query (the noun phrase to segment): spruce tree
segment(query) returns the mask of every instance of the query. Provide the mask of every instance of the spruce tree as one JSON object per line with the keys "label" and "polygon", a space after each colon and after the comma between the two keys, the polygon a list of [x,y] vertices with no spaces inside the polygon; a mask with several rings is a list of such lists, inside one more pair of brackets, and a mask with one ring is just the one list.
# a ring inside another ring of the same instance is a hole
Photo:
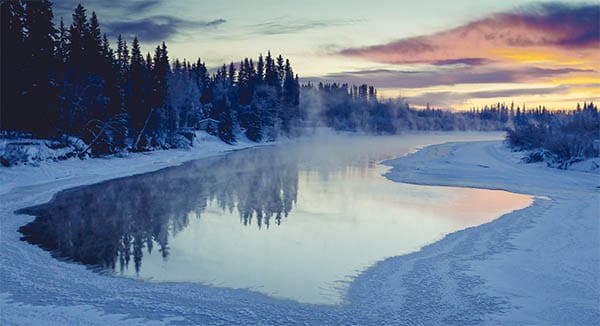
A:
{"label": "spruce tree", "polygon": [[253,69],[247,57],[240,63],[240,69],[238,77],[239,101],[241,105],[248,105],[250,102],[253,94],[254,76]]}
{"label": "spruce tree", "polygon": [[228,82],[230,86],[234,85],[234,84],[236,81],[236,71],[235,66],[233,62],[231,62],[227,73]]}
{"label": "spruce tree", "polygon": [[56,39],[55,58],[55,63],[59,66],[64,68],[64,66],[68,51],[68,32],[65,26],[62,17],[59,24],[58,34]]}
{"label": "spruce tree", "polygon": [[206,67],[204,63],[199,59],[198,59],[196,64],[195,69],[192,73],[194,77],[194,79],[201,94],[200,101],[203,106],[211,102],[212,98],[212,91],[210,85],[210,78]]}
{"label": "spruce tree", "polygon": [[277,82],[277,74],[275,64],[270,52],[269,50],[268,53],[265,59],[265,83],[270,86],[274,86]]}
{"label": "spruce tree", "polygon": [[289,61],[290,60],[286,60],[284,68],[284,78],[282,94],[282,106],[283,114],[282,119],[284,131],[289,133],[291,129],[293,120],[298,118],[299,114],[298,110],[299,104],[299,86],[294,76],[293,70]]}
{"label": "spruce tree", "polygon": [[[264,136],[274,140],[281,126],[288,132],[294,119],[298,117],[299,84],[289,62],[280,55],[274,58],[269,51],[264,59],[260,54],[255,68],[253,59],[243,58],[238,69],[233,63],[225,64],[210,77],[204,62],[175,61],[172,72],[165,42],[157,47],[152,58],[150,52],[144,61],[138,39],[134,38],[130,54],[126,40],[118,36],[116,52],[112,50],[106,35],[102,35],[101,26],[95,13],[88,19],[85,8],[80,4],[74,9],[72,22],[67,29],[61,19],[58,34],[52,23],[51,3],[47,0],[41,0],[36,2],[6,1],[0,3],[1,14],[2,106],[0,128],[34,132],[36,136],[48,137],[59,132],[77,136],[89,144],[85,151],[97,155],[113,152],[126,146],[128,136],[135,149],[176,144],[180,126],[192,127],[200,118],[208,116],[220,121],[216,132],[225,142],[234,142],[241,123],[249,139],[258,141]],[[60,120],[60,128],[53,128],[54,119]],[[24,104],[15,110],[15,103]]]}
{"label": "spruce tree", "polygon": [[26,118],[25,129],[40,137],[48,137],[53,135],[55,130],[56,104],[57,100],[54,79],[52,68],[56,34],[53,22],[53,15],[50,1],[43,0],[35,2],[27,2],[25,9],[25,29],[27,33],[24,42],[27,64],[24,72],[27,83],[25,87],[26,97],[23,106],[28,113]]}
{"label": "spruce tree", "polygon": [[280,86],[283,82],[285,75],[285,71],[284,60],[281,54],[277,57],[276,61],[277,67],[276,65],[277,77],[277,86]]}
{"label": "spruce tree", "polygon": [[264,73],[265,67],[264,60],[262,54],[260,54],[257,62],[256,75],[255,74],[256,85],[261,84],[264,79]]}
{"label": "spruce tree", "polygon": [[146,93],[144,88],[145,66],[144,59],[142,55],[138,39],[135,37],[132,44],[131,57],[131,61],[128,78],[128,91],[126,95],[127,107],[130,118],[130,128],[136,131],[140,130],[148,113],[148,108],[145,104]]}
{"label": "spruce tree", "polygon": [[0,5],[0,60],[1,78],[0,82],[1,92],[0,129],[5,130],[22,130],[28,114],[21,111],[23,95],[23,90],[26,84],[26,76],[22,73],[26,63],[26,54],[24,51],[24,41],[25,37],[23,24],[25,15],[22,3],[17,1],[3,1]]}
{"label": "spruce tree", "polygon": [[86,10],[80,3],[75,9],[72,18],[72,23],[69,28],[69,38],[67,56],[67,62],[69,69],[69,73],[75,78],[81,78],[86,73],[90,67],[86,67],[85,60],[87,54],[85,41],[88,34],[89,25],[86,14]]}
{"label": "spruce tree", "polygon": [[102,73],[104,61],[103,53],[102,36],[100,29],[100,25],[95,12],[92,12],[92,17],[90,18],[89,27],[87,31],[85,41],[86,57],[86,61],[90,66],[90,70],[94,73]]}

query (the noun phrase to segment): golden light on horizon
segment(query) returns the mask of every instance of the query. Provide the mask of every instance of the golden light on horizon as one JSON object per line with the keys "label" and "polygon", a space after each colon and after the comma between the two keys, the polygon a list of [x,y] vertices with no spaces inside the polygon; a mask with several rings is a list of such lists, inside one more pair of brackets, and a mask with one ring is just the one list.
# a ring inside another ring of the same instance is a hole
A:
{"label": "golden light on horizon", "polygon": [[505,49],[499,49],[491,51],[491,56],[492,58],[496,57],[500,59],[508,59],[516,63],[544,63],[563,66],[564,65],[576,65],[589,64],[591,60],[585,56],[578,58],[550,48],[536,48],[532,49],[528,48],[507,48]]}
{"label": "golden light on horizon", "polygon": [[568,85],[600,85],[600,76],[593,77],[585,76],[574,76],[572,77],[554,78],[549,80],[550,85],[551,84]]}

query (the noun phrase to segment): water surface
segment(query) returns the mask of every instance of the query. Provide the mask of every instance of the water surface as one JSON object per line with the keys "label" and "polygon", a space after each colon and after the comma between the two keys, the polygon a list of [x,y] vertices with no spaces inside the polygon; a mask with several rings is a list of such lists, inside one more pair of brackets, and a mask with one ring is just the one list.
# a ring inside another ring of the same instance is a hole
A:
{"label": "water surface", "polygon": [[491,136],[476,134],[442,134],[383,137],[330,137],[238,151],[154,172],[72,189],[58,193],[50,203],[22,210],[37,217],[35,221],[21,228],[25,240],[53,251],[55,256],[102,268],[120,276],[135,277],[150,281],[182,281],[236,288],[247,288],[273,296],[311,303],[335,304],[342,302],[346,281],[379,260],[411,252],[452,232],[491,221],[505,213],[528,206],[532,201],[530,197],[501,191],[445,187],[418,186],[392,182],[381,175],[389,168],[376,162],[405,154],[419,146],[450,140],[486,139]]}

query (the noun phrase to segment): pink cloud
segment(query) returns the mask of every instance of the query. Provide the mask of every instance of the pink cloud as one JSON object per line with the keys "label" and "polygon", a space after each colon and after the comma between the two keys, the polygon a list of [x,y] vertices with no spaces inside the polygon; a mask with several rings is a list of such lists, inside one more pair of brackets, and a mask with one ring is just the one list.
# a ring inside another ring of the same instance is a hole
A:
{"label": "pink cloud", "polygon": [[400,64],[427,63],[440,65],[461,63],[469,65],[479,65],[501,58],[495,57],[495,50],[502,49],[545,48],[556,51],[584,49],[596,49],[600,47],[600,5],[570,6],[559,4],[546,4],[532,7],[523,12],[496,14],[453,29],[433,34],[403,39],[386,44],[360,48],[353,48],[342,50],[340,55],[359,57],[378,62]]}

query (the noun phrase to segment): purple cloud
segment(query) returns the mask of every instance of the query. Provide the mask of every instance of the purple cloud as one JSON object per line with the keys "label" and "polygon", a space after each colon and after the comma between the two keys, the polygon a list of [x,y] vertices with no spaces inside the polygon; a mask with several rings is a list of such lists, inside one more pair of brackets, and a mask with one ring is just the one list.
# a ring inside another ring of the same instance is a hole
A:
{"label": "purple cloud", "polygon": [[367,59],[372,61],[397,64],[426,63],[430,64],[459,63],[471,65],[479,65],[483,62],[478,58],[501,59],[494,57],[494,49],[520,49],[530,47],[542,47],[551,52],[569,52],[580,49],[600,49],[600,4],[572,5],[554,3],[530,6],[517,12],[494,14],[459,27],[433,34],[401,39],[390,43],[365,47],[344,49],[338,52],[340,55]]}
{"label": "purple cloud", "polygon": [[136,36],[142,41],[146,41],[153,42],[166,40],[175,35],[180,33],[185,30],[193,30],[215,28],[225,23],[225,19],[218,19],[210,21],[198,21],[186,20],[172,16],[163,15],[159,16],[154,16],[141,19],[135,21],[119,22],[110,22],[105,24],[109,35],[114,36],[120,34],[128,38]]}
{"label": "purple cloud", "polygon": [[429,71],[402,71],[383,69],[368,70],[330,74],[323,77],[309,78],[303,78],[303,81],[310,81],[314,82],[327,81],[346,82],[350,84],[358,84],[367,83],[380,88],[418,88],[442,85],[469,84],[500,83],[515,83],[526,82],[531,79],[556,76],[572,73],[595,72],[594,70],[568,68],[554,69],[531,67],[520,69],[497,69],[486,67],[473,67],[469,69],[458,68]]}

